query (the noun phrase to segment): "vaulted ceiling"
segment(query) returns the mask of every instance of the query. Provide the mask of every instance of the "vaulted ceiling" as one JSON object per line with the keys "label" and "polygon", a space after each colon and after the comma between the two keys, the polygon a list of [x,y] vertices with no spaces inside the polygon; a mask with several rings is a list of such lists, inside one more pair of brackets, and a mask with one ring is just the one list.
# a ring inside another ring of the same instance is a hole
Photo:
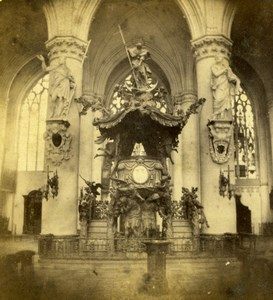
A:
{"label": "vaulted ceiling", "polygon": [[[149,64],[153,72],[164,81],[165,86],[171,86],[172,91],[176,93],[184,89],[193,89],[193,84],[191,79],[187,84],[186,78],[193,78],[193,59],[191,54],[190,33],[188,26],[179,8],[174,1],[115,1],[107,0],[100,6],[92,23],[89,36],[91,41],[89,56],[89,66],[86,70],[85,78],[88,78],[85,87],[87,91],[103,93],[108,91],[114,83],[122,79],[130,71],[130,66],[127,58],[122,39],[118,26],[120,26],[127,46],[132,46],[137,42],[142,42],[146,48],[150,51],[152,60]],[[108,85],[105,84],[108,78]]]}
{"label": "vaulted ceiling", "polygon": [[263,102],[266,97],[268,102],[273,102],[273,80],[272,76],[273,60],[273,2],[270,0],[250,0],[244,1],[238,1],[238,9],[233,22],[231,37],[234,43],[232,61],[233,65],[243,82],[245,86],[256,86],[258,93],[260,96],[259,102]]}
{"label": "vaulted ceiling", "polygon": [[4,0],[0,4],[0,71],[0,79],[1,101],[5,101],[8,96],[7,93],[14,78],[27,63],[39,53],[45,53],[45,47],[44,43],[47,39],[47,29],[46,20],[41,5],[43,1],[27,0],[8,1]]}

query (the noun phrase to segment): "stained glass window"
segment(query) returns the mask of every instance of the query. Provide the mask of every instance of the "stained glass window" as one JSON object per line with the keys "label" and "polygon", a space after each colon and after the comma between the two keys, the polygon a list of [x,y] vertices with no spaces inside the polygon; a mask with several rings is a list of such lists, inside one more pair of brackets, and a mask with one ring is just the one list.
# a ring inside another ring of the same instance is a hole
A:
{"label": "stained glass window", "polygon": [[21,108],[19,132],[19,144],[18,148],[19,152],[18,163],[18,170],[25,171],[35,171],[44,169],[44,144],[43,135],[46,129],[45,125],[46,117],[48,93],[48,87],[49,75],[46,75],[42,78],[41,78],[28,94],[24,100]]}
{"label": "stained glass window", "polygon": [[[131,104],[134,86],[132,78],[132,75],[128,75],[122,83],[116,85],[113,93],[110,105],[110,111],[115,114],[125,109]],[[162,83],[155,79],[151,77],[149,80],[150,95],[152,96],[152,101],[151,105],[154,106],[162,112],[165,113],[168,111],[168,107],[167,102],[168,94]],[[147,98],[147,103],[149,100]]]}
{"label": "stained glass window", "polygon": [[235,96],[235,99],[233,105],[234,134],[235,162],[235,170],[236,178],[256,178],[257,174],[256,169],[256,146],[255,139],[254,118],[253,109],[249,98],[243,89],[239,94]]}

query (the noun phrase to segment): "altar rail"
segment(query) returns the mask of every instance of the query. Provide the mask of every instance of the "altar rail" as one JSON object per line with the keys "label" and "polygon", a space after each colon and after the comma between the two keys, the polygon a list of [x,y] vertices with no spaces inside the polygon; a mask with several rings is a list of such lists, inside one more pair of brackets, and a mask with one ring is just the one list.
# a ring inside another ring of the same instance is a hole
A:
{"label": "altar rail", "polygon": [[[102,239],[82,238],[76,235],[74,236],[65,236],[43,235],[39,237],[39,254],[41,258],[60,259],[92,258],[101,257],[105,258],[109,257],[134,258],[146,258],[144,239],[127,239],[123,238],[107,239]],[[187,257],[196,255],[205,256],[215,256],[219,257],[228,256],[235,256],[238,250],[243,249],[249,251],[255,251],[255,241],[256,239],[254,235],[244,235],[226,234],[224,235],[200,235],[200,237],[175,238],[169,239],[171,242],[167,253],[171,256],[187,256]]]}

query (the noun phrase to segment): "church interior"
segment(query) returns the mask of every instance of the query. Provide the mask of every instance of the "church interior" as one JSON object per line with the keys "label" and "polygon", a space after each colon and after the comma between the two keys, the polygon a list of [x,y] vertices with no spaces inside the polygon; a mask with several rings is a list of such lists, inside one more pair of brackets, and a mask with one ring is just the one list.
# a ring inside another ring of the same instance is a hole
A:
{"label": "church interior", "polygon": [[272,299],[273,257],[273,39],[273,2],[268,0],[56,0],[0,0],[0,91],[0,296],[4,299],[239,299]]}

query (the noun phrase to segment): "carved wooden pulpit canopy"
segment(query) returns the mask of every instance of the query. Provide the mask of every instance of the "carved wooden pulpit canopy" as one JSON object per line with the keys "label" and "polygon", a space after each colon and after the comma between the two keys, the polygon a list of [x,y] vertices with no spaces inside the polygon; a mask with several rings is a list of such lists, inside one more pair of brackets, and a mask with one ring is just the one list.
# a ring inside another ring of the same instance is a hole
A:
{"label": "carved wooden pulpit canopy", "polygon": [[[186,123],[190,115],[196,111],[197,107],[203,103],[204,99],[199,100],[186,112],[178,116],[162,112],[157,108],[151,105],[153,99],[145,100],[146,92],[142,92],[136,91],[132,96],[131,102],[126,109],[112,115],[107,115],[99,119],[94,120],[93,125],[98,127],[102,135],[98,140],[99,143],[106,142],[104,150],[105,161],[104,167],[110,179],[109,185],[112,190],[110,207],[109,211],[111,216],[112,230],[113,234],[116,234],[117,230],[116,226],[117,218],[122,217],[123,224],[120,226],[126,237],[154,237],[158,236],[156,221],[156,211],[162,218],[162,232],[159,236],[168,237],[172,237],[171,216],[171,195],[168,183],[170,179],[167,166],[167,159],[172,163],[171,153],[178,145],[178,137]],[[142,150],[136,151],[139,144]],[[108,166],[108,174],[105,167]]]}
{"label": "carved wooden pulpit canopy", "polygon": [[[98,148],[103,152],[97,156],[104,156],[102,185],[109,192],[111,197],[108,214],[109,220],[110,236],[122,235],[128,238],[145,238],[172,237],[172,231],[171,192],[169,186],[170,176],[168,170],[168,160],[173,164],[171,153],[178,145],[178,137],[191,114],[196,113],[199,106],[204,103],[205,99],[198,99],[186,112],[180,111],[179,116],[169,109],[162,111],[160,101],[164,101],[164,88],[157,88],[158,82],[152,79],[150,67],[144,62],[148,52],[139,43],[133,48],[128,50],[128,54],[131,61],[132,73],[123,85],[116,85],[115,91],[123,105],[122,109],[111,113],[107,107],[103,107],[101,100],[90,104],[93,109],[102,111],[102,117],[94,119],[93,125],[99,128],[101,135],[96,142],[104,144],[104,148]],[[159,232],[156,217],[157,213],[162,217],[162,232]]]}

